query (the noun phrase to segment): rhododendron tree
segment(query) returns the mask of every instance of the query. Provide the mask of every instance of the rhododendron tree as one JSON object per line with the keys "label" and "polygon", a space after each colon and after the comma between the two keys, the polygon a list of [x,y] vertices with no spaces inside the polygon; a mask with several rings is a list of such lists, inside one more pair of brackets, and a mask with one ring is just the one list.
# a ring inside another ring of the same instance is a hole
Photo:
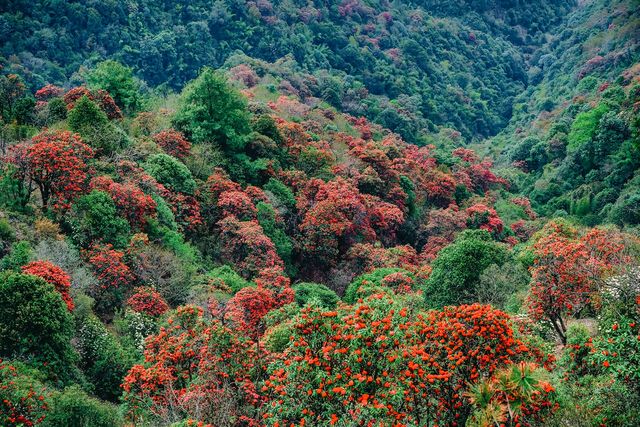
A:
{"label": "rhododendron tree", "polygon": [[102,246],[94,246],[89,250],[85,252],[85,256],[93,271],[97,280],[96,288],[91,290],[92,295],[96,300],[96,310],[105,315],[111,314],[122,303],[124,296],[130,289],[135,280],[135,277],[132,271],[125,261],[125,253],[120,251],[114,250],[111,245],[106,245]]}
{"label": "rhododendron tree", "polygon": [[29,274],[43,278],[44,280],[53,285],[60,294],[70,312],[74,309],[74,303],[70,293],[71,281],[70,277],[63,269],[49,261],[34,261],[22,267],[22,273]]}
{"label": "rhododendron tree", "polygon": [[50,201],[53,201],[53,207],[57,209],[67,208],[76,197],[86,191],[86,184],[89,168],[88,162],[93,156],[93,150],[82,142],[79,135],[64,131],[58,131],[51,133],[42,133],[34,137],[29,145],[22,151],[23,157],[17,158],[25,169],[25,178],[34,182],[40,191],[43,207],[45,211],[49,206]]}
{"label": "rhododendron tree", "polygon": [[224,217],[232,215],[236,216],[239,220],[246,221],[256,219],[257,211],[249,195],[242,191],[225,191],[220,194],[217,204],[221,211],[222,216]]}
{"label": "rhododendron tree", "polygon": [[232,215],[224,219],[219,222],[223,258],[237,266],[238,272],[245,277],[249,278],[254,276],[260,271],[266,268],[275,267],[283,268],[283,262],[277,255],[275,247],[273,243],[264,233],[261,226],[255,221],[241,221]]}
{"label": "rhododendron tree", "polygon": [[491,170],[493,163],[488,160],[480,160],[476,153],[469,149],[463,148],[457,148],[451,153],[456,157],[460,158],[462,162],[456,166],[454,173],[458,181],[464,184],[470,190],[482,194],[493,188],[500,187],[508,187],[508,182],[504,179],[498,176]]}
{"label": "rhododendron tree", "polygon": [[139,287],[134,289],[134,293],[129,298],[126,303],[128,307],[129,307],[136,312],[143,313],[153,317],[160,316],[169,310],[169,306],[162,296],[153,288],[149,287]]}
{"label": "rhododendron tree", "polygon": [[267,313],[276,306],[273,293],[267,289],[260,287],[256,288],[248,287],[240,290],[228,301],[225,319],[231,321],[236,328],[255,340],[261,336],[264,331],[265,326],[262,320]]}
{"label": "rhododendron tree", "polygon": [[179,159],[186,157],[190,154],[191,144],[184,136],[182,133],[173,129],[168,129],[153,135],[153,141],[161,147],[164,152]]}
{"label": "rhododendron tree", "polygon": [[100,176],[92,179],[90,184],[91,188],[103,191],[110,195],[116,206],[120,214],[126,218],[131,226],[139,229],[144,227],[148,217],[154,216],[156,211],[156,203],[151,196],[147,195],[132,182],[119,183],[115,182],[108,176]]}
{"label": "rhododendron tree", "polygon": [[381,201],[375,196],[363,195],[351,183],[341,178],[325,183],[319,180],[311,180],[298,199],[297,204],[299,209],[305,214],[299,228],[302,233],[304,249],[308,254],[314,265],[321,263],[328,265],[335,265],[339,254],[344,253],[354,244],[358,242],[371,242],[376,240],[376,232],[381,236],[391,237],[403,220],[403,212],[395,206]]}

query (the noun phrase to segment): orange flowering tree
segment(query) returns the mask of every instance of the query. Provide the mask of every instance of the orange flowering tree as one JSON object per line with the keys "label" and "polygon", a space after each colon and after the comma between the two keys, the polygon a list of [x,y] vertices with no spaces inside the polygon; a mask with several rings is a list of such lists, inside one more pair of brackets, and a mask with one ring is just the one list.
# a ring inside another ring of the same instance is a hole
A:
{"label": "orange flowering tree", "polygon": [[122,386],[124,391],[123,399],[129,419],[133,422],[154,419],[163,421],[168,424],[175,420],[192,417],[207,423],[230,426],[257,425],[251,421],[256,418],[255,412],[261,401],[254,384],[261,373],[253,364],[256,359],[251,342],[237,336],[217,321],[206,322],[200,308],[187,306],[178,308],[156,335],[147,338],[143,364],[134,365],[125,378]]}
{"label": "orange flowering tree", "polygon": [[616,266],[626,262],[621,234],[593,229],[580,238],[574,228],[551,222],[543,230],[543,234],[533,246],[534,264],[532,268],[532,285],[528,300],[530,313],[533,318],[539,320],[545,318],[550,321],[562,343],[566,345],[566,316],[578,313],[591,302],[591,295],[595,292],[599,280]]}

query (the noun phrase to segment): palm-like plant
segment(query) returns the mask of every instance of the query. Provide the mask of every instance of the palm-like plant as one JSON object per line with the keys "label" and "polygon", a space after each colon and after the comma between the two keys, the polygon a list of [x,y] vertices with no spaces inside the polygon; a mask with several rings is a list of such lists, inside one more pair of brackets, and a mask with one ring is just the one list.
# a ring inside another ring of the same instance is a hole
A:
{"label": "palm-like plant", "polygon": [[470,403],[476,408],[467,422],[467,427],[480,427],[511,426],[521,421],[525,415],[525,409],[533,406],[537,407],[541,396],[545,396],[554,389],[544,379],[544,371],[532,363],[522,362],[507,367],[495,373],[493,377],[472,385],[467,395]]}

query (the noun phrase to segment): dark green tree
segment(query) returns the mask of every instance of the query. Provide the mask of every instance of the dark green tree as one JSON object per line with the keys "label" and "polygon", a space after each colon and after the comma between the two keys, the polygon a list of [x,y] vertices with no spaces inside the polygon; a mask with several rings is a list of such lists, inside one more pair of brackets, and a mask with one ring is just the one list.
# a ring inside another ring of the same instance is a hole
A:
{"label": "dark green tree", "polygon": [[177,158],[162,153],[151,156],[148,160],[145,165],[146,170],[159,182],[167,187],[171,190],[186,194],[193,195],[196,188],[196,184],[189,169],[181,162]]}
{"label": "dark green tree", "polygon": [[508,249],[502,244],[495,242],[487,231],[481,230],[469,230],[461,233],[452,244],[441,250],[432,265],[433,270],[426,283],[425,290],[425,300],[428,307],[433,308],[441,308],[445,306],[462,304],[476,300],[476,289],[480,281],[480,277],[483,271],[492,264],[500,266],[508,259]]}
{"label": "dark green tree", "polygon": [[59,292],[42,278],[30,275],[11,273],[0,274],[0,357],[22,359],[36,364],[64,383],[75,377],[77,356],[70,342],[73,336],[73,319]]}
{"label": "dark green tree", "polygon": [[111,244],[118,249],[124,247],[128,244],[130,233],[130,227],[128,222],[123,218],[118,215],[115,204],[109,195],[100,191],[95,190],[90,193],[79,198],[73,205],[71,217],[69,221],[73,232],[73,237],[76,243],[83,247],[87,247],[94,243],[100,242]]}
{"label": "dark green tree", "polygon": [[198,78],[188,84],[181,93],[180,106],[173,120],[176,128],[184,133],[190,141],[197,143],[210,143],[219,145],[224,151],[237,152],[242,151],[246,143],[251,129],[246,102],[240,93],[229,85],[226,79],[222,74],[206,67]]}

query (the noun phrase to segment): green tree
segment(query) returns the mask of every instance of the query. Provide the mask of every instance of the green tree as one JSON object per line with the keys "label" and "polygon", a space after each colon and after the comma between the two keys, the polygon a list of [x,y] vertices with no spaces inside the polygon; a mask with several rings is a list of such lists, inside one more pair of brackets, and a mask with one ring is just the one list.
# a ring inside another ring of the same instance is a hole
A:
{"label": "green tree", "polygon": [[291,267],[293,247],[293,243],[290,237],[286,234],[282,223],[278,222],[276,218],[276,212],[270,204],[264,202],[260,202],[256,205],[257,211],[257,218],[259,223],[262,227],[264,232],[272,241],[276,247],[276,251],[287,267]]}
{"label": "green tree", "polygon": [[140,83],[134,76],[131,68],[127,67],[117,61],[107,60],[98,64],[96,68],[90,71],[87,75],[87,81],[91,89],[102,89],[108,92],[120,108],[122,108],[129,114],[139,111],[142,106],[142,101],[140,95]]}
{"label": "green tree", "polygon": [[69,112],[67,117],[70,129],[75,132],[79,133],[88,144],[97,149],[104,154],[109,154],[125,144],[126,136],[120,129],[110,122],[106,114],[97,104],[90,100],[86,95],[78,100],[73,109]]}
{"label": "green tree", "polygon": [[21,359],[34,362],[40,366],[45,366],[55,378],[65,383],[75,377],[77,356],[71,344],[73,334],[73,319],[59,292],[43,279],[35,276],[15,273],[4,273],[0,278],[0,357]]}
{"label": "green tree", "polygon": [[75,104],[72,110],[68,114],[68,123],[72,131],[82,134],[89,129],[105,126],[108,122],[107,114],[99,108],[97,104],[92,101],[86,96],[82,96]]}
{"label": "green tree", "polygon": [[295,301],[301,308],[310,301],[314,300],[320,303],[321,306],[327,309],[334,309],[339,299],[336,293],[323,284],[306,282],[305,282],[294,285],[293,288],[295,292]]}
{"label": "green tree", "polygon": [[125,247],[128,243],[130,234],[130,227],[128,222],[117,214],[117,210],[115,204],[109,195],[100,191],[95,190],[90,193],[79,198],[74,204],[72,210],[72,215],[70,221],[73,232],[74,239],[80,246],[87,247],[97,241],[110,244],[117,248]]}
{"label": "green tree", "polygon": [[172,190],[186,194],[193,195],[196,188],[196,184],[191,173],[187,167],[177,159],[164,153],[151,156],[145,164],[145,169],[159,182]]}
{"label": "green tree", "polygon": [[176,128],[184,133],[188,139],[196,143],[211,143],[216,144],[226,151],[237,152],[242,151],[247,141],[251,129],[246,102],[240,93],[230,86],[223,75],[206,67],[199,77],[188,84],[182,92],[180,106],[173,120]]}
{"label": "green tree", "polygon": [[453,243],[441,250],[432,265],[433,270],[427,281],[425,289],[425,300],[428,307],[433,308],[439,308],[449,305],[457,305],[476,300],[476,294],[482,272],[493,263],[501,267],[508,258],[508,252],[505,246],[495,242],[487,231],[481,230],[468,230],[461,233]]}
{"label": "green tree", "polygon": [[588,111],[582,112],[577,115],[571,127],[570,133],[568,135],[568,148],[573,151],[591,140],[595,134],[600,120],[609,109],[606,104],[601,104],[594,108]]}

